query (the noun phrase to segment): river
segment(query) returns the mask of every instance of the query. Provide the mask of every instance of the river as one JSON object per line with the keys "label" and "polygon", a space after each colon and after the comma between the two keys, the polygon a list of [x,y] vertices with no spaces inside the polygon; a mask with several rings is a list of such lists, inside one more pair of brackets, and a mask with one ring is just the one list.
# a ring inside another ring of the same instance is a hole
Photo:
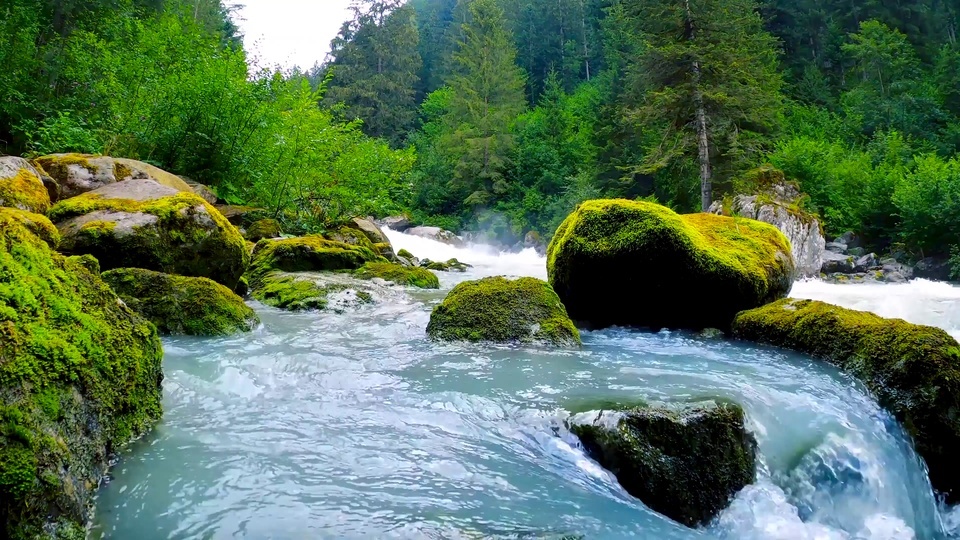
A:
{"label": "river", "polygon": [[[349,313],[290,313],[256,305],[264,323],[253,333],[226,338],[165,338],[164,420],[153,432],[124,450],[99,496],[92,537],[146,540],[156,538],[424,538],[428,539],[555,538],[577,533],[587,539],[897,540],[952,538],[958,516],[936,502],[923,466],[895,421],[875,404],[858,382],[810,358],[771,349],[675,332],[653,333],[616,329],[585,333],[582,351],[434,343],[424,337],[430,311],[457,282],[488,275],[545,276],[544,260],[532,251],[503,255],[481,247],[457,248],[390,231],[394,246],[437,261],[456,257],[475,266],[465,274],[441,273],[441,291],[396,291],[388,302]],[[743,404],[759,444],[761,466],[757,482],[742,491],[716,522],[701,530],[688,529],[650,511],[622,490],[611,476],[584,455],[562,424],[569,410],[592,400],[685,400],[709,397],[729,398]],[[960,288],[920,280],[902,285],[831,285],[813,281],[797,283],[793,296],[814,298],[945,328],[960,338]]]}

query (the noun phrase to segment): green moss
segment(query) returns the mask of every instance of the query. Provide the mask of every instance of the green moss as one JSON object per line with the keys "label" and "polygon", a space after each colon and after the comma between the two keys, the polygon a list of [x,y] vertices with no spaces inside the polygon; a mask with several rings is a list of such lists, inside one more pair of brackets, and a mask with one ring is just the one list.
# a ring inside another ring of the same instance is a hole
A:
{"label": "green moss", "polygon": [[40,178],[31,171],[22,167],[13,178],[0,178],[0,206],[11,207],[38,214],[46,214],[50,208],[50,201],[48,193]]}
{"label": "green moss", "polygon": [[71,219],[98,211],[120,212],[127,214],[146,214],[158,217],[157,225],[134,227],[133,234],[113,234],[114,223],[102,220],[94,220],[82,225],[76,235],[65,239],[61,247],[64,252],[72,254],[90,254],[96,257],[105,270],[128,267],[139,267],[167,273],[211,278],[229,287],[234,287],[244,271],[250,258],[245,242],[237,229],[213,207],[195,194],[182,192],[172,196],[149,201],[101,198],[91,192],[59,202],[50,212],[51,219],[62,225]]}
{"label": "green moss", "polygon": [[383,262],[381,258],[368,248],[329,240],[321,236],[314,235],[304,237],[276,240],[263,240],[258,243],[254,251],[253,260],[248,273],[250,284],[254,291],[261,286],[263,278],[273,271],[281,271],[285,272],[357,270],[369,262]]}
{"label": "green moss", "polygon": [[376,253],[378,252],[376,246],[367,236],[364,232],[355,228],[345,226],[332,231],[329,231],[323,235],[330,240],[352,245],[364,247]]}
{"label": "green moss", "polygon": [[[340,283],[331,283],[320,286],[311,276],[276,272],[270,272],[261,281],[261,285],[253,291],[253,297],[267,305],[292,311],[317,310],[323,310],[329,308],[328,295],[354,288],[346,284]],[[357,299],[359,303],[372,303],[373,299],[370,294],[364,291],[357,291]]]}
{"label": "green moss", "polygon": [[849,310],[821,302],[802,300],[785,300],[738,314],[733,325],[734,337],[795,350],[827,361],[860,379],[878,399],[879,403],[896,417],[913,438],[918,453],[926,461],[934,488],[946,495],[952,504],[960,500],[960,471],[953,462],[960,451],[960,345],[944,331],[933,327],[916,325],[897,319],[886,319],[870,313]]}
{"label": "green moss", "polygon": [[1,208],[5,219],[12,219],[17,221],[31,233],[47,243],[51,248],[55,248],[59,245],[61,240],[60,233],[50,220],[41,215],[12,208]]}
{"label": "green moss", "polygon": [[[707,214],[678,215],[668,208],[648,202],[623,200],[597,200],[585,202],[561,224],[548,248],[547,267],[550,282],[574,319],[593,327],[620,325],[660,328],[726,329],[737,312],[776,300],[789,294],[795,274],[788,240],[775,227],[758,221]],[[667,295],[671,301],[651,304],[650,298]]]}
{"label": "green moss", "polygon": [[246,237],[248,241],[257,242],[264,239],[278,238],[283,234],[279,222],[274,219],[263,219],[255,222],[246,228]]}
{"label": "green moss", "polygon": [[416,287],[426,289],[439,289],[439,280],[435,274],[423,268],[412,268],[389,262],[374,262],[366,264],[354,273],[360,279],[370,279],[379,278],[399,285]]}
{"label": "green moss", "polygon": [[427,329],[428,334],[435,339],[450,340],[508,342],[541,342],[564,346],[581,344],[579,333],[568,317],[563,304],[547,283],[534,278],[523,278],[512,280],[502,277],[490,277],[479,280],[460,283],[448,295],[441,304],[434,308]]}
{"label": "green moss", "polygon": [[94,257],[90,255],[84,255],[80,256],[73,256],[67,257],[67,260],[71,262],[71,264],[76,264],[82,266],[95,275],[100,275],[101,271],[98,260]]}
{"label": "green moss", "polygon": [[97,156],[73,153],[43,156],[35,159],[35,162],[55,178],[60,179],[65,178],[68,174],[68,168],[72,165],[76,165],[81,167],[92,173],[97,173],[99,169],[88,160],[92,157],[99,157]]}
{"label": "green moss", "polygon": [[403,258],[410,259],[415,259],[415,257],[409,251],[405,249],[402,249],[397,252],[398,256]]}
{"label": "green moss", "polygon": [[615,475],[623,488],[652,509],[690,527],[706,525],[725,508],[736,493],[753,481],[756,473],[756,441],[745,429],[743,408],[730,403],[708,403],[692,407],[674,408],[658,407],[632,409],[624,412],[614,426],[608,426],[602,421],[594,423],[575,423],[569,427],[580,439],[587,453]]}
{"label": "green moss", "polygon": [[102,277],[129,307],[141,314],[153,323],[162,334],[210,336],[228,335],[253,330],[259,323],[259,319],[254,311],[244,303],[242,299],[224,286],[206,278],[183,277],[134,268],[126,268],[103,272]]}
{"label": "green moss", "polygon": [[447,272],[451,271],[464,272],[472,266],[470,265],[459,261],[455,258],[451,258],[445,262],[433,261],[426,259],[420,262],[421,266],[430,270]]}
{"label": "green moss", "polygon": [[0,538],[34,538],[49,527],[82,530],[87,518],[86,508],[107,465],[108,455],[151,426],[161,415],[161,346],[154,327],[124,306],[102,280],[78,261],[57,254],[23,222],[24,212],[0,208],[0,524]]}

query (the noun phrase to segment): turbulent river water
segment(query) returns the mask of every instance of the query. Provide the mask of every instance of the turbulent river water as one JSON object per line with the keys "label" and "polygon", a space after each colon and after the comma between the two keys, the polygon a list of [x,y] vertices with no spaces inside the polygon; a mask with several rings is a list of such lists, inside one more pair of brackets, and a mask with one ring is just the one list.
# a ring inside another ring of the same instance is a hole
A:
{"label": "turbulent river water", "polygon": [[[391,231],[394,246],[437,261],[453,257],[475,265],[467,274],[441,274],[442,291],[393,290],[387,303],[348,313],[290,313],[256,305],[264,324],[251,334],[219,339],[165,338],[164,420],[156,430],[124,451],[98,498],[92,537],[143,540],[155,538],[428,538],[553,538],[576,533],[588,539],[658,539],[894,540],[955,538],[960,514],[937,503],[924,469],[896,422],[876,405],[857,382],[818,361],[776,350],[673,332],[654,333],[616,329],[585,333],[583,350],[558,352],[537,349],[432,343],[424,337],[430,311],[458,281],[489,275],[546,276],[544,260],[532,251],[502,255],[477,246],[461,249]],[[711,526],[693,531],[659,516],[625,493],[614,478],[585,456],[562,423],[568,411],[595,399],[665,401],[728,397],[744,405],[762,457],[759,476]],[[818,282],[797,283],[792,294],[943,327],[960,338],[960,288],[916,280],[906,285],[830,285]]]}

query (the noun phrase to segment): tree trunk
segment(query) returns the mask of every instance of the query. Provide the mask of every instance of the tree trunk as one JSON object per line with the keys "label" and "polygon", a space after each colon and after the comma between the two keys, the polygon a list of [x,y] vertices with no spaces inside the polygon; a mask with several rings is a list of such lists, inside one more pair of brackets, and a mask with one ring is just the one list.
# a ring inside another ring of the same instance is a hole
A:
{"label": "tree trunk", "polygon": [[[695,122],[698,144],[698,157],[700,165],[701,197],[702,211],[707,212],[712,202],[712,169],[710,157],[708,119],[706,113],[701,85],[702,68],[699,60],[694,60],[692,66],[693,88],[693,102],[695,113]],[[696,28],[689,0],[685,0],[685,4],[688,40],[693,41],[696,36]]]}

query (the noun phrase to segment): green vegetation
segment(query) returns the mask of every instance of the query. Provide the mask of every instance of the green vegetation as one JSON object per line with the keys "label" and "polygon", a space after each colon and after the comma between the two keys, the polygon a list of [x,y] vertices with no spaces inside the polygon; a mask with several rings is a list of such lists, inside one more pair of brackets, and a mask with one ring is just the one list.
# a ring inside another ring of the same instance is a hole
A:
{"label": "green vegetation", "polygon": [[439,289],[440,285],[438,277],[427,269],[415,267],[405,267],[399,264],[384,262],[369,262],[355,272],[356,276],[362,279],[370,279],[379,278],[399,285],[416,287],[426,289]]}
{"label": "green vegetation", "polygon": [[130,308],[139,313],[152,322],[162,334],[210,336],[228,335],[252,330],[260,322],[255,312],[245,304],[242,299],[224,286],[206,278],[187,277],[167,274],[136,268],[125,268],[103,272],[102,278]]}
{"label": "green vegetation", "polygon": [[960,444],[960,344],[941,329],[911,324],[899,319],[885,319],[871,313],[850,310],[820,302],[804,300],[783,300],[766,306],[739,314],[733,324],[734,337],[795,350],[828,361],[860,379],[878,399],[879,403],[897,418],[912,437],[918,453],[926,462],[934,488],[945,494],[950,502],[960,499],[960,473],[953,463]]}
{"label": "green vegetation", "polygon": [[0,207],[0,345],[0,507],[1,537],[27,540],[44,534],[45,525],[70,538],[81,537],[87,517],[87,506],[107,465],[108,455],[148,429],[161,415],[161,345],[153,326],[120,303],[108,286],[79,259],[61,257],[31,231],[31,227],[53,228],[44,217]]}
{"label": "green vegetation", "polygon": [[475,281],[459,283],[432,312],[426,332],[434,339],[449,340],[536,343],[545,343],[558,346],[580,346],[580,336],[567,314],[563,304],[548,284],[535,278],[522,278],[513,280],[502,277],[490,277]]}
{"label": "green vegetation", "polygon": [[[754,220],[705,214],[678,215],[668,208],[650,202],[621,200],[595,200],[584,203],[560,225],[547,251],[548,278],[574,320],[596,327],[616,325],[685,329],[728,328],[736,312],[762,305],[786,296],[792,286],[794,269],[788,241],[775,227]],[[670,291],[671,302],[649,307],[650,291]]]}

